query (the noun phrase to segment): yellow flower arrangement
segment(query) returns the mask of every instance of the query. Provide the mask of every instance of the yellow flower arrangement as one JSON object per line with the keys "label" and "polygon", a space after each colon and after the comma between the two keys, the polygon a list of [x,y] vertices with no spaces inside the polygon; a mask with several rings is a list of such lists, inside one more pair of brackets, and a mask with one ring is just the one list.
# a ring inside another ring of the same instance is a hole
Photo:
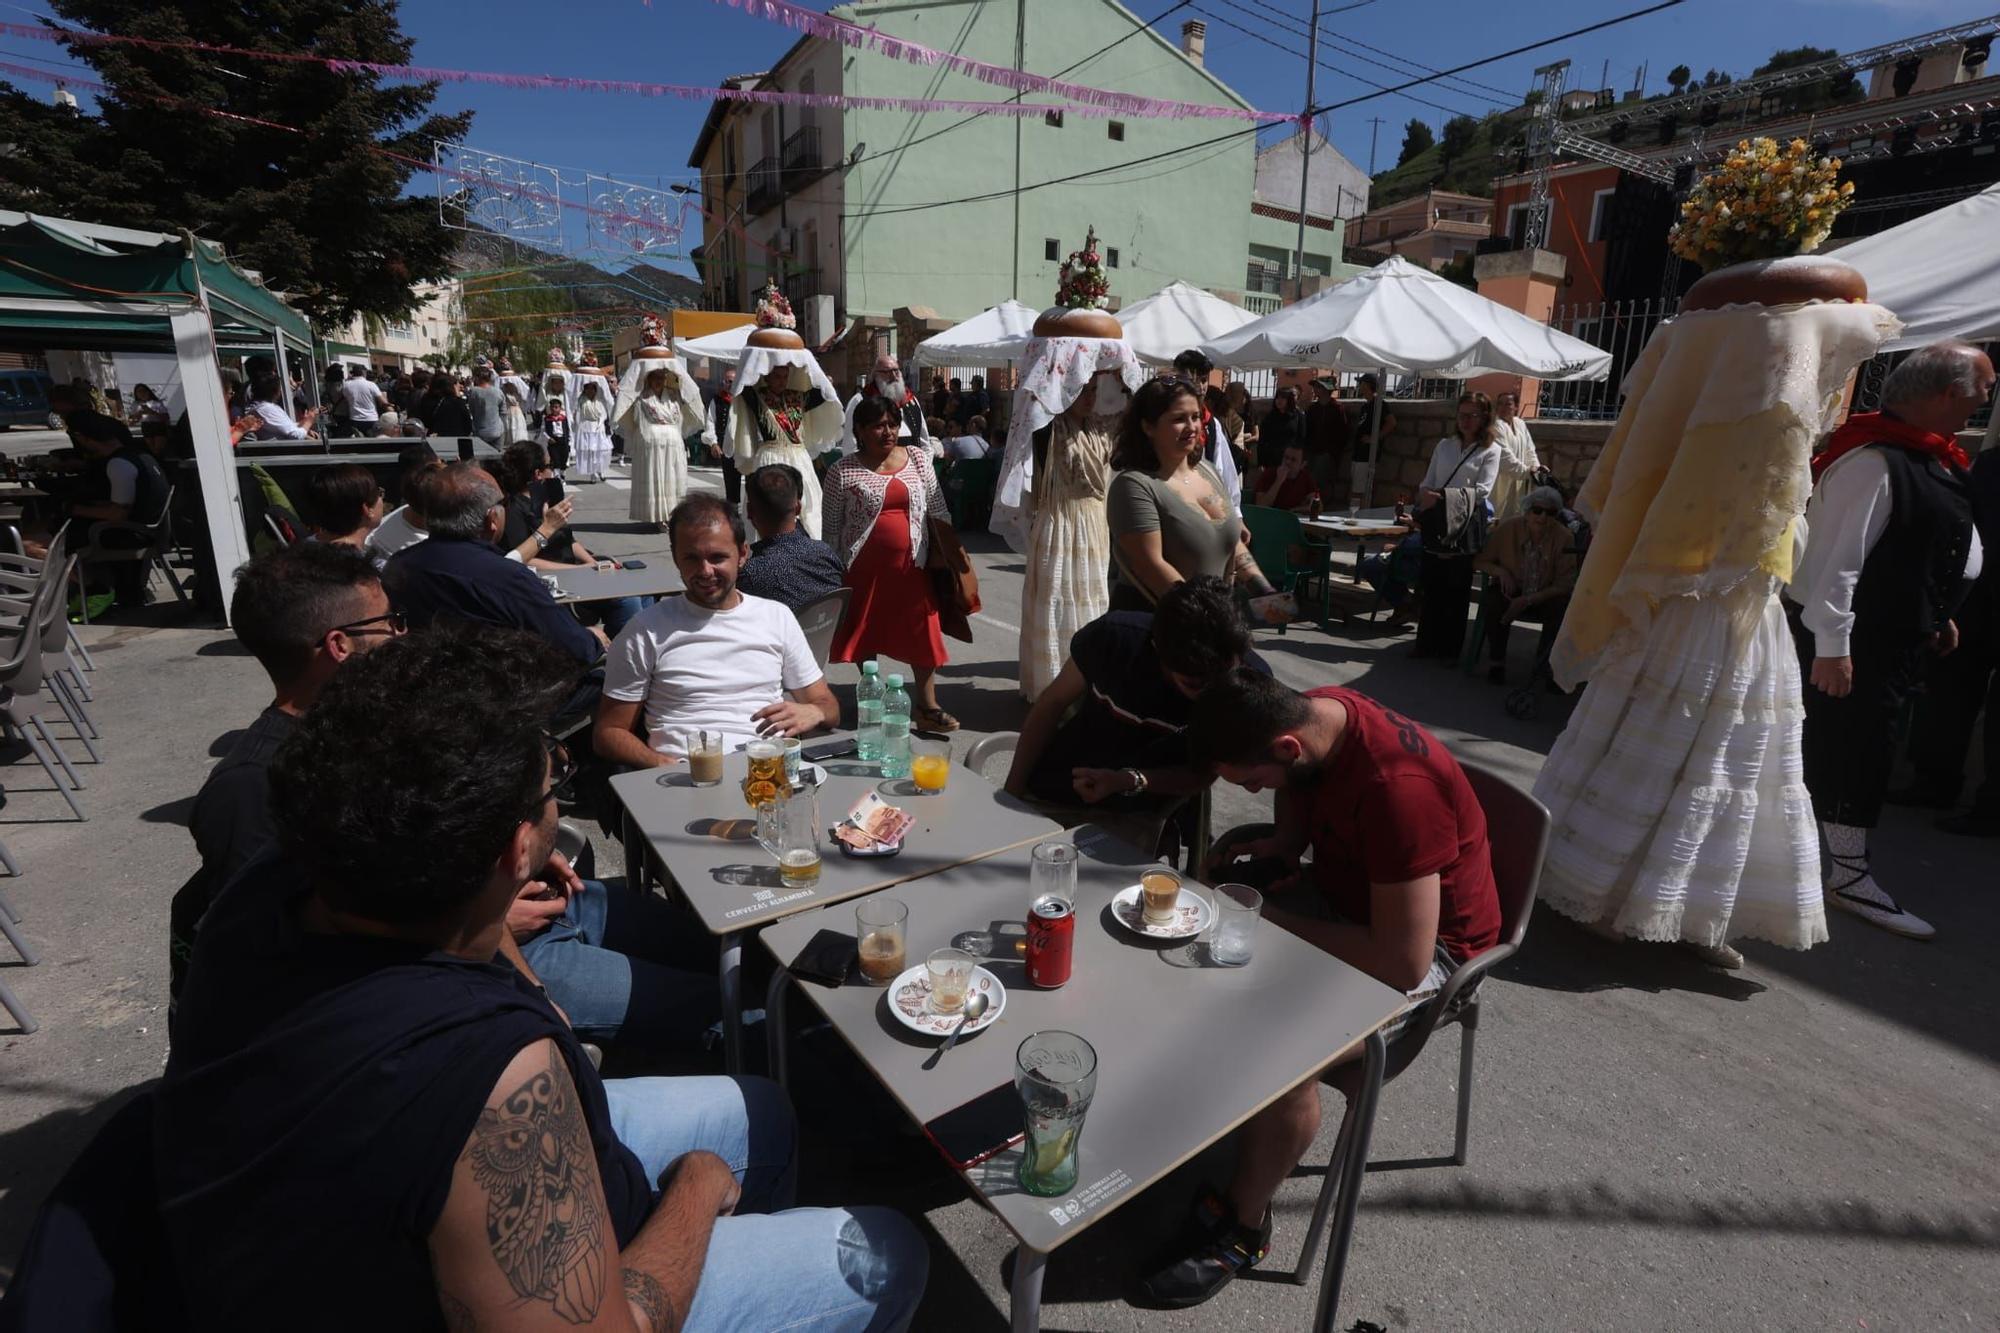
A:
{"label": "yellow flower arrangement", "polygon": [[1810,253],[1826,239],[1838,214],[1852,201],[1853,183],[1837,181],[1841,160],[1814,156],[1805,140],[1796,139],[1782,149],[1773,138],[1740,141],[1723,165],[1699,181],[1681,206],[1680,219],[1670,230],[1668,241],[1672,253],[1711,270],[1739,262]]}

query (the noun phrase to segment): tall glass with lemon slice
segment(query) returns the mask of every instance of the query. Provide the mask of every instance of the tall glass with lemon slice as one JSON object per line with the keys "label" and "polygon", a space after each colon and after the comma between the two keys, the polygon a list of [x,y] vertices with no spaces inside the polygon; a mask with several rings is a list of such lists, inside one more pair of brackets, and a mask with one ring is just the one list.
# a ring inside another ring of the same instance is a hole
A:
{"label": "tall glass with lemon slice", "polygon": [[943,791],[947,785],[950,771],[951,747],[949,738],[914,734],[910,737],[911,755],[910,778],[920,794],[934,795]]}
{"label": "tall glass with lemon slice", "polygon": [[1051,1029],[1030,1034],[1017,1049],[1015,1083],[1024,1105],[1025,1139],[1016,1178],[1028,1194],[1051,1197],[1067,1194],[1076,1186],[1079,1173],[1079,1142],[1084,1119],[1094,1095],[1097,1059],[1094,1049],[1081,1035]]}

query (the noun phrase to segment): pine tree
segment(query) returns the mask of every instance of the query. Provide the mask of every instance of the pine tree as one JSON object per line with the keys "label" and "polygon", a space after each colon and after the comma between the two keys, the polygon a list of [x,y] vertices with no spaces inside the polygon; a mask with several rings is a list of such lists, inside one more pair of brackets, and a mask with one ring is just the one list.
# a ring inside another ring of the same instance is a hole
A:
{"label": "pine tree", "polygon": [[[462,139],[472,116],[430,114],[436,84],[385,84],[374,74],[332,71],[320,65],[194,51],[78,43],[72,47],[108,87],[95,116],[59,111],[10,87],[0,91],[0,139],[14,148],[0,172],[0,204],[89,221],[168,231],[187,229],[215,242],[317,321],[334,324],[356,313],[393,319],[413,309],[412,283],[447,276],[457,234],[440,226],[432,198],[402,195],[417,163],[429,161],[432,139]],[[134,0],[48,0],[61,18],[95,31],[172,42],[194,41],[245,49],[397,63],[409,62],[414,44],[400,31],[395,0],[263,0],[165,5]]]}
{"label": "pine tree", "polygon": [[1412,118],[1406,125],[1405,133],[1397,163],[1398,167],[1404,165],[1433,146],[1434,136],[1429,126],[1420,119]]}

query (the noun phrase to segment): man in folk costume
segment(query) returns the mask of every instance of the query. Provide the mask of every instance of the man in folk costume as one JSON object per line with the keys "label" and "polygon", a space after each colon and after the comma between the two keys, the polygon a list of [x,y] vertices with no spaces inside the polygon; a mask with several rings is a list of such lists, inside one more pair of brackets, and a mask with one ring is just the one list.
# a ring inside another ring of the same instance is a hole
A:
{"label": "man in folk costume", "polygon": [[1817,482],[1807,514],[1809,540],[1788,593],[1801,668],[1806,674],[1805,777],[1829,852],[1826,903],[1898,934],[1925,940],[1936,934],[1931,924],[1902,908],[1871,874],[1866,837],[1878,821],[1895,751],[1895,726],[1928,652],[1949,653],[1957,647],[1956,609],[1987,558],[1975,526],[1967,458],[1954,435],[1993,394],[1996,373],[1988,357],[1969,344],[1948,340],[1915,351],[1891,372],[1881,393],[1882,411],[1850,417],[1812,462]]}
{"label": "man in folk costume", "polygon": [[812,538],[821,537],[821,489],[813,458],[840,440],[843,415],[840,398],[822,368],[796,332],[796,320],[785,297],[771,283],[759,297],[755,323],[737,367],[736,399],[729,413],[730,452],[741,475],[748,476],[767,464],[786,464],[797,470],[802,480],[800,524]]}
{"label": "man in folk costume", "polygon": [[[1077,631],[1108,612],[1111,548],[1105,502],[1119,417],[1148,375],[1114,318],[1103,311],[1102,277],[1079,291],[1066,264],[1057,306],[1040,314],[1020,365],[991,524],[1025,559],[1018,683],[1030,703],[1056,680]],[[1090,242],[1070,260],[1095,259]]]}
{"label": "man in folk costume", "polygon": [[1555,820],[1540,893],[1553,908],[1608,935],[1685,945],[1712,964],[1741,967],[1730,938],[1755,937],[1800,950],[1827,939],[1816,834],[1803,775],[1804,702],[1778,589],[1793,576],[1796,531],[1810,492],[1809,453],[1836,416],[1847,376],[1901,326],[1886,309],[1868,303],[1857,275],[1839,265],[1857,294],[1770,301],[1691,290],[1683,313],[1654,335],[1625,381],[1621,414],[1576,503],[1596,528],[1550,663],[1563,688],[1590,683],[1534,786]]}
{"label": "man in folk costume", "polygon": [[898,409],[898,439],[935,456],[941,451],[941,442],[931,436],[922,403],[908,391],[898,363],[892,357],[882,356],[876,360],[872,373],[860,391],[846,403],[841,450],[850,455],[857,447],[853,427],[854,409],[862,400],[870,398],[884,398]]}

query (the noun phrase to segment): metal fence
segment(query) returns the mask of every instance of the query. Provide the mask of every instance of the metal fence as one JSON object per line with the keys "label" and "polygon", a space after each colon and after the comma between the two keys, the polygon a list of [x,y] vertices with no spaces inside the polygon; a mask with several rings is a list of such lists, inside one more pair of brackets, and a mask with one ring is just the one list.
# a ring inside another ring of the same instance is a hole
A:
{"label": "metal fence", "polygon": [[1620,407],[1620,387],[1627,372],[1661,323],[1678,312],[1679,300],[1650,299],[1619,302],[1604,302],[1557,306],[1550,316],[1550,325],[1612,354],[1610,372],[1604,380],[1542,382],[1536,414],[1542,418],[1595,420],[1615,420]]}

